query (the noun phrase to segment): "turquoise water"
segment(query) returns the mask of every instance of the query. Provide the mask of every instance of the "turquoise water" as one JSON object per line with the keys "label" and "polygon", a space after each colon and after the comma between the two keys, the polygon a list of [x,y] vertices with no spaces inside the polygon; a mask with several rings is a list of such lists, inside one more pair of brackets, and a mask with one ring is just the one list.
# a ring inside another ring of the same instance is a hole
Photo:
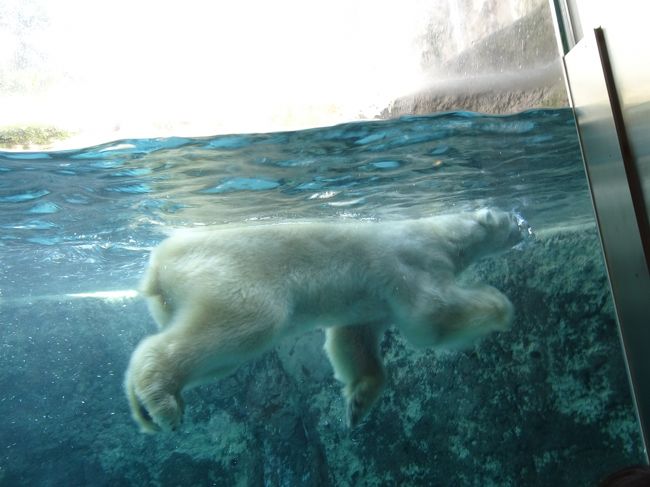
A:
{"label": "turquoise water", "polygon": [[[520,212],[537,228],[593,222],[571,111],[567,110],[541,110],[508,117],[486,116],[462,112],[388,121],[356,123],[297,132],[225,136],[195,139],[182,138],[126,140],[81,150],[49,153],[0,153],[0,254],[6,263],[0,271],[0,295],[8,297],[119,288],[133,285],[142,269],[149,248],[164,237],[164,230],[172,226],[189,226],[246,221],[282,221],[287,219],[342,218],[391,219],[422,216],[487,205]],[[33,272],[39,272],[43,279],[33,280]]]}
{"label": "turquoise water", "polygon": [[[588,486],[616,468],[643,461],[643,447],[630,394],[571,111],[538,110],[502,117],[459,112],[389,121],[363,122],[288,133],[227,135],[215,137],[123,140],[81,150],[44,153],[0,153],[0,418],[0,486],[78,486],[367,486]],[[536,236],[526,245],[472,266],[462,279],[495,285],[512,300],[517,315],[511,331],[493,334],[465,351],[411,350],[392,329],[380,344],[389,386],[364,422],[352,431],[346,430],[344,404],[322,348],[322,331],[290,340],[223,380],[187,392],[184,423],[176,434],[141,435],[130,416],[121,381],[135,344],[156,330],[143,302],[131,296],[71,296],[75,293],[134,289],[151,250],[172,228],[238,222],[280,222],[288,220],[391,220],[486,206],[516,211],[528,221]]]}

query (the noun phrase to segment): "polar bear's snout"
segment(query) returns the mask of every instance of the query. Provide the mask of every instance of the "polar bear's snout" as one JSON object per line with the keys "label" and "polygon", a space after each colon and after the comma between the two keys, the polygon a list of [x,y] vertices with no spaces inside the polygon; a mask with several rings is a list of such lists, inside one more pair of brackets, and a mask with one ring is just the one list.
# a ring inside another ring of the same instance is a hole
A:
{"label": "polar bear's snout", "polygon": [[513,212],[507,214],[510,221],[510,234],[508,238],[508,245],[512,246],[517,244],[521,242],[525,236],[525,228],[523,224],[527,222],[522,218]]}
{"label": "polar bear's snout", "polygon": [[519,213],[514,211],[511,213],[516,223],[519,234],[523,240],[525,239],[534,237],[533,229],[525,218]]}

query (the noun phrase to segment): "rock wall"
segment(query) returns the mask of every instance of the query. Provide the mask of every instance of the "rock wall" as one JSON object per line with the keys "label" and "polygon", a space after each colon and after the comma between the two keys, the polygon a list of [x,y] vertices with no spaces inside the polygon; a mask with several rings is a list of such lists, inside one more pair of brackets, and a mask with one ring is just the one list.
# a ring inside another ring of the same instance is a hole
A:
{"label": "rock wall", "polygon": [[[428,72],[426,85],[418,92],[399,98],[381,112],[380,118],[389,118],[410,114],[425,114],[443,111],[464,110],[486,113],[514,113],[533,108],[565,107],[568,103],[550,11],[547,3],[543,2],[528,10],[527,14],[506,26],[470,43],[466,48],[449,57],[448,32],[433,30],[426,39],[423,54],[423,62]],[[482,13],[487,20],[498,17],[499,11],[488,10]],[[476,26],[466,29],[472,33],[481,32]]]}
{"label": "rock wall", "polygon": [[508,293],[518,312],[512,331],[492,335],[468,351],[412,351],[395,332],[388,333],[382,344],[390,387],[364,423],[351,432],[343,426],[344,406],[322,348],[322,331],[286,343],[225,379],[186,393],[186,421],[176,434],[150,436],[137,433],[122,391],[122,378],[130,354],[138,340],[155,329],[142,301],[68,300],[0,301],[0,321],[3,325],[0,385],[1,438],[0,485],[163,485],[371,486],[388,485],[460,486],[591,485],[603,474],[642,459],[642,446],[629,390],[596,232],[591,229],[543,235],[522,249],[482,262],[469,270],[463,279],[487,281]]}

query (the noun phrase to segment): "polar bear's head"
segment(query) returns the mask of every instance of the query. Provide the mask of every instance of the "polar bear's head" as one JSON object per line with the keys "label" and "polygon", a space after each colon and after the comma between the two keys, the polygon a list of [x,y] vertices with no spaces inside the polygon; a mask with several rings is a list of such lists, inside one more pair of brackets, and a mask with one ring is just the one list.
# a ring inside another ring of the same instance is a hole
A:
{"label": "polar bear's head", "polygon": [[524,220],[515,213],[488,208],[483,208],[463,215],[464,231],[459,232],[456,244],[466,263],[476,258],[506,250],[522,241],[527,232],[527,226]]}

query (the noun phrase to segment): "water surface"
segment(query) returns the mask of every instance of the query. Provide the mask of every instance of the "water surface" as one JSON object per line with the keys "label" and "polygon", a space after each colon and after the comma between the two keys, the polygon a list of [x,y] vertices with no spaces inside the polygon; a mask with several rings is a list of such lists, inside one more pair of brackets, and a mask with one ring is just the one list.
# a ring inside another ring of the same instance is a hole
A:
{"label": "water surface", "polygon": [[0,295],[7,297],[113,289],[135,284],[151,247],[160,241],[171,227],[219,224],[228,222],[283,221],[295,219],[396,219],[425,216],[488,205],[521,212],[536,229],[593,222],[572,113],[567,110],[534,110],[513,116],[493,116],[459,112],[386,121],[360,122],[296,132],[226,135],[213,137],[122,140],[80,150],[43,153],[0,153]]}

